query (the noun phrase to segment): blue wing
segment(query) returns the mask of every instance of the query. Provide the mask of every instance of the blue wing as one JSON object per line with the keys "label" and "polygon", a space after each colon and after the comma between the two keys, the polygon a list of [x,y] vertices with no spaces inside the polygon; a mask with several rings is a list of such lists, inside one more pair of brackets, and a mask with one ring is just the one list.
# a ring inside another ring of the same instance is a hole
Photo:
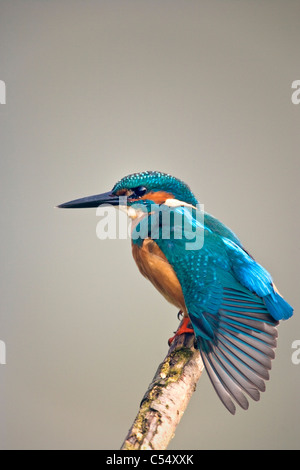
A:
{"label": "blue wing", "polygon": [[[174,210],[184,217],[184,227],[175,225],[171,227],[173,238],[163,238],[161,232],[156,241],[175,271],[181,285],[186,305],[195,333],[204,364],[214,387],[221,400],[231,413],[235,413],[235,401],[244,409],[248,408],[247,395],[258,401],[261,392],[265,390],[264,381],[268,379],[276,344],[278,319],[287,318],[292,315],[292,308],[274,289],[271,276],[246,253],[235,239],[221,236],[220,231],[214,232],[211,225],[207,227],[192,214],[187,208],[181,207]],[[199,250],[191,247],[193,233],[203,242]]]}
{"label": "blue wing", "polygon": [[269,312],[275,320],[284,320],[290,318],[293,314],[293,309],[283,298],[279,293],[275,287],[270,274],[241,248],[237,244],[226,238],[222,238],[224,243],[229,257],[230,257],[233,273],[243,286],[247,287],[252,292],[263,298],[265,304]]}

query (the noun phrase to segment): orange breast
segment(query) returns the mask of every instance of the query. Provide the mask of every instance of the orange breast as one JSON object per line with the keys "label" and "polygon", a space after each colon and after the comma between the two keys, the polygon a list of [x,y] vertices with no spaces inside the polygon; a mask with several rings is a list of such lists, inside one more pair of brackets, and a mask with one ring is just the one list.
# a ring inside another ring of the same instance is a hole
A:
{"label": "orange breast", "polygon": [[156,243],[150,239],[145,239],[143,243],[142,247],[132,244],[132,253],[136,263],[142,275],[152,282],[152,283],[161,294],[171,303],[181,310],[187,315],[185,303],[181,287],[177,277],[172,267],[167,260],[165,256]]}

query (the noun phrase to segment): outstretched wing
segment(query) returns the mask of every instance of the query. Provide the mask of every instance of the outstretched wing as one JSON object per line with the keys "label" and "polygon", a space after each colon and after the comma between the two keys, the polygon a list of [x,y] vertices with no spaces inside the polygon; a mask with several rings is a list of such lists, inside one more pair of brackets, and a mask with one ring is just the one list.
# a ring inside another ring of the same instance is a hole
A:
{"label": "outstretched wing", "polygon": [[285,300],[278,291],[275,286],[269,273],[246,252],[239,246],[235,242],[224,237],[222,239],[231,262],[232,270],[237,280],[252,292],[263,298],[263,300],[269,312],[275,320],[284,320],[290,318],[293,314],[293,308]]}
{"label": "outstretched wing", "polygon": [[[185,230],[182,238],[166,239],[159,237],[156,241],[175,271],[181,285],[186,305],[197,339],[202,358],[211,381],[219,397],[230,412],[235,413],[235,401],[244,409],[248,408],[247,395],[258,401],[261,392],[265,390],[265,380],[268,380],[276,344],[277,332],[276,328],[277,322],[269,313],[263,299],[240,282],[239,278],[236,274],[228,248],[220,236],[198,223],[186,213],[186,208],[177,208],[185,216]],[[191,243],[191,232],[195,231],[195,226],[199,231],[198,236],[204,235],[204,242],[201,249],[188,249],[186,244]],[[173,233],[178,235],[179,227],[174,226]]]}
{"label": "outstretched wing", "polygon": [[[235,413],[235,400],[244,410],[249,407],[245,392],[254,400],[259,400],[261,392],[265,390],[265,385],[264,381],[269,379],[269,371],[271,367],[271,361],[275,356],[274,350],[276,346],[277,331],[276,327],[277,323],[269,314],[261,299],[245,292],[236,285],[237,289],[225,285],[222,288],[222,297],[221,302],[217,302],[218,307],[214,313],[207,310],[202,312],[199,319],[199,305],[195,302],[188,307],[189,315],[195,330],[203,361],[212,383],[220,399],[231,413]],[[200,329],[203,324],[203,320],[210,325],[212,332],[211,336],[203,335]]]}

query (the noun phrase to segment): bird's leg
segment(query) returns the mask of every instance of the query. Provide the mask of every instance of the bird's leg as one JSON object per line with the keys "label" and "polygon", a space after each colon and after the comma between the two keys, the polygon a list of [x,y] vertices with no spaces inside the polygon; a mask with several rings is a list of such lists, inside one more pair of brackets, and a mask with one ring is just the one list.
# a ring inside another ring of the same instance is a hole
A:
{"label": "bird's leg", "polygon": [[[187,333],[194,334],[194,330],[192,329],[190,320],[188,316],[187,316],[185,317],[184,317],[175,334],[175,335],[168,340],[168,345],[170,346],[176,337],[185,333]],[[183,312],[179,312],[179,314]]]}

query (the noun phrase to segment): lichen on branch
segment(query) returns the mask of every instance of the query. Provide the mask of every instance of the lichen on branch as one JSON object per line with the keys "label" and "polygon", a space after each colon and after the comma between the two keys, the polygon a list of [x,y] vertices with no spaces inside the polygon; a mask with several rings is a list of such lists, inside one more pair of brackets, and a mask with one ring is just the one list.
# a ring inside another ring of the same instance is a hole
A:
{"label": "lichen on branch", "polygon": [[122,445],[121,450],[165,450],[175,433],[176,428],[182,416],[195,389],[204,367],[198,350],[194,344],[194,334],[186,333],[175,338],[164,360],[159,366],[154,377],[147,390],[141,402],[139,412]]}

